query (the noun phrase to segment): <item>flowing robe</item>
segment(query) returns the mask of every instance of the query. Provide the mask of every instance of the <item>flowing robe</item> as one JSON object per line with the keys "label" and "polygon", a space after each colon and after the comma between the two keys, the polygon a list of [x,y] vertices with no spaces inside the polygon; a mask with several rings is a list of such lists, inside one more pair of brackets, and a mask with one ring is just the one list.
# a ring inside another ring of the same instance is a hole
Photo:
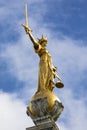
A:
{"label": "flowing robe", "polygon": [[48,89],[46,90],[51,90],[52,91],[54,87],[53,79],[54,81],[53,67],[51,55],[49,53],[46,49],[47,48],[43,48],[39,43],[38,46],[39,47],[35,47],[34,45],[35,52],[39,55],[40,59],[39,65],[38,80],[38,88],[37,92],[42,91]]}

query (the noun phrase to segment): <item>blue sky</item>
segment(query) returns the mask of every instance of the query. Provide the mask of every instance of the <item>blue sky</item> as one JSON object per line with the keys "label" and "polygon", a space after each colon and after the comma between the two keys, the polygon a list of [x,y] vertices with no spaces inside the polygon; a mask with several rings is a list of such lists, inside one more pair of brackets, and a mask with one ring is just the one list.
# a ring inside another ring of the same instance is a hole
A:
{"label": "blue sky", "polygon": [[[54,65],[58,67],[58,73],[62,79],[65,85],[64,89],[58,90],[60,89],[55,88],[54,91],[58,96],[62,102],[64,104],[65,108],[58,121],[56,122],[61,130],[86,130],[87,126],[87,88],[86,90],[87,82],[87,6],[86,8],[87,3],[86,0],[31,0],[27,0],[29,20],[29,24],[33,32],[32,32],[36,39],[41,37],[42,34],[48,37],[48,44],[47,48],[49,51],[51,53]],[[34,94],[37,88],[38,69],[39,57],[35,54],[33,49],[32,44],[22,27],[21,24],[25,23],[24,8],[24,1],[18,0],[12,1],[14,0],[5,1],[7,0],[0,0],[0,31],[1,29],[0,38],[0,123],[0,129],[5,130],[5,129],[10,130],[10,129],[17,130],[21,129],[22,130],[28,127],[34,125],[31,119],[27,117],[26,112],[26,107],[29,101]]]}

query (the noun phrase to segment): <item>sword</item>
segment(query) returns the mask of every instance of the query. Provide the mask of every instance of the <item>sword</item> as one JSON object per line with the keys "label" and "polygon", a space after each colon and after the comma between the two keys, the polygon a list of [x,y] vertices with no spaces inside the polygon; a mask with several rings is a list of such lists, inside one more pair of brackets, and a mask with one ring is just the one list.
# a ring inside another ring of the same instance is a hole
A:
{"label": "sword", "polygon": [[22,26],[30,32],[31,32],[33,31],[29,28],[28,21],[28,13],[27,8],[27,4],[26,2],[24,6],[25,14],[25,26],[23,23]]}
{"label": "sword", "polygon": [[26,2],[24,6],[25,12],[25,24],[27,28],[28,26],[28,13],[27,8],[27,4]]}

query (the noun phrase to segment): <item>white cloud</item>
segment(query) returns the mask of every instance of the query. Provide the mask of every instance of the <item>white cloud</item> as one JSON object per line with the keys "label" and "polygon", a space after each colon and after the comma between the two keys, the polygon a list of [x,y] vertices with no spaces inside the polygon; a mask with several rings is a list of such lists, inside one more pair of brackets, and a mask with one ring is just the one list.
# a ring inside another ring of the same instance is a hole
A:
{"label": "white cloud", "polygon": [[18,78],[20,80],[24,81],[28,81],[30,77],[31,79],[32,77],[30,76],[30,72],[31,74],[33,70],[33,72],[35,71],[35,67],[33,68],[31,67],[36,65],[35,64],[35,60],[33,60],[33,55],[31,54],[31,50],[29,48],[29,44],[28,46],[25,44],[20,44],[20,43],[17,45],[18,44],[14,45],[8,45],[4,53],[3,51],[1,54],[1,57],[4,59],[5,58],[7,64],[9,69],[8,72],[12,74],[12,76],[14,76]]}
{"label": "white cloud", "polygon": [[65,90],[65,91],[61,93],[62,95],[65,108],[63,113],[62,114],[62,120],[58,121],[60,122],[58,123],[61,130],[63,129],[64,130],[71,130],[69,129],[74,130],[84,130],[82,129],[86,130],[87,126],[87,113],[85,101],[85,98],[81,97],[79,99],[74,97],[74,93],[73,95],[72,90],[68,89]]}
{"label": "white cloud", "polygon": [[[34,125],[31,119],[27,117],[26,112],[25,114],[26,108],[26,107],[23,101],[17,98],[17,95],[13,94],[11,94],[5,93],[0,91],[0,123],[0,129],[5,130],[5,129],[10,130],[10,129],[17,130],[21,129],[22,130],[26,128],[26,127],[30,127]],[[60,117],[59,121],[57,123],[60,129],[67,130],[71,129],[71,130],[75,129],[74,130],[80,129],[78,130],[86,130],[87,126],[87,115],[86,106],[84,100],[84,98],[76,99],[73,94],[71,90],[67,89],[63,92],[61,92],[62,98],[63,96],[63,101],[62,101],[65,107],[64,111]]]}
{"label": "white cloud", "polygon": [[7,129],[8,130],[19,130],[19,129],[23,130],[27,127],[33,126],[34,125],[32,121],[28,116],[27,118],[26,111],[26,107],[23,101],[17,98],[16,95],[5,93],[0,91],[0,129],[3,130]]}

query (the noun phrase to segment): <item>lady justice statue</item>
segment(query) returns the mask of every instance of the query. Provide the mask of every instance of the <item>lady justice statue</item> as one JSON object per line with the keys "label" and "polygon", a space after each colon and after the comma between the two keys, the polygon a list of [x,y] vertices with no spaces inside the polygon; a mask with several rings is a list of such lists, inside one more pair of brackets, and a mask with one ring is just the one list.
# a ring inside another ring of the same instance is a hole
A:
{"label": "lady justice statue", "polygon": [[[26,17],[25,21],[25,25],[23,25],[24,28],[30,39],[33,44],[33,45],[36,55],[37,53],[40,59],[39,65],[38,80],[38,85],[37,90],[34,96],[33,96],[29,105],[27,108],[27,113],[33,120],[36,125],[37,119],[42,119],[43,116],[44,118],[50,116],[55,122],[61,113],[63,109],[63,106],[61,102],[57,96],[53,93],[53,90],[55,86],[58,88],[63,88],[64,84],[62,82],[60,78],[57,74],[56,71],[57,71],[57,67],[54,66],[52,62],[52,59],[50,54],[46,48],[47,44],[47,38],[43,36],[42,37],[41,39],[38,39],[38,41],[36,41],[32,34],[32,30],[28,27],[28,23],[27,8],[27,4],[25,7],[25,13]],[[57,79],[57,81],[55,84],[55,79]]]}

